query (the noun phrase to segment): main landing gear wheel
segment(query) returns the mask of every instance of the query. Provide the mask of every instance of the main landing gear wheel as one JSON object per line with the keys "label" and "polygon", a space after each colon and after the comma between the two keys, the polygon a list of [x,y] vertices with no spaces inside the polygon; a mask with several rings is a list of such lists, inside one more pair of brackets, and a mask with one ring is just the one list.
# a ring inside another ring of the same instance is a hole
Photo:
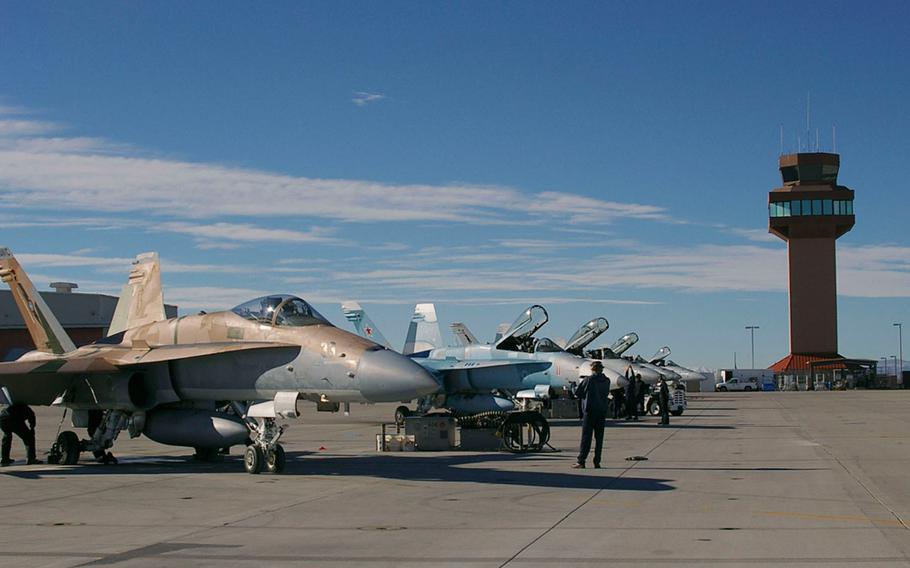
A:
{"label": "main landing gear wheel", "polygon": [[262,451],[258,446],[252,445],[247,447],[244,456],[244,467],[249,474],[258,474],[261,472],[265,459]]}
{"label": "main landing gear wheel", "polygon": [[681,409],[677,410],[671,410],[670,413],[671,414],[674,416],[680,416],[682,415],[684,411]]}
{"label": "main landing gear wheel", "polygon": [[48,464],[55,464],[74,465],[78,463],[80,452],[80,441],[77,434],[71,431],[64,431],[59,434],[48,455]]}
{"label": "main landing gear wheel", "polygon": [[284,471],[286,463],[286,455],[283,448],[280,444],[276,444],[274,449],[267,452],[265,459],[265,465],[266,469],[269,473],[278,474],[282,473]]}
{"label": "main landing gear wheel", "polygon": [[411,415],[411,412],[409,408],[405,406],[399,406],[395,411],[394,415],[396,424],[403,425],[407,417]]}

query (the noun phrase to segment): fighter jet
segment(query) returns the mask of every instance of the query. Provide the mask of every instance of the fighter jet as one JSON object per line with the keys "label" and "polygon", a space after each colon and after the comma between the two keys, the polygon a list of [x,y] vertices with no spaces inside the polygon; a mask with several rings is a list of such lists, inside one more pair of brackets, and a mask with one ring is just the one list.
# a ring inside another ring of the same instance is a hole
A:
{"label": "fighter jet", "polygon": [[[545,399],[560,392],[568,394],[581,377],[590,373],[591,360],[568,353],[550,339],[533,340],[533,334],[549,320],[546,310],[537,304],[525,310],[505,332],[492,344],[481,344],[462,322],[454,324],[461,345],[453,347],[442,346],[434,304],[418,304],[412,318],[404,353],[426,368],[437,372],[448,368],[454,360],[469,368],[494,363],[537,363],[532,372],[513,373],[507,376],[490,372],[483,381],[471,380],[465,381],[443,380],[445,399],[440,405],[457,412],[474,413],[494,410],[505,411],[514,409],[516,400]],[[361,335],[366,335],[367,330],[376,328],[358,305],[349,302],[343,306],[344,313]],[[472,393],[469,400],[478,401],[478,393],[489,393],[492,389],[509,394],[508,398],[492,395],[489,406],[474,404],[462,406],[468,393]],[[620,374],[605,370],[614,388],[621,388],[627,382]],[[406,407],[401,412],[410,412]]]}
{"label": "fighter jet", "polygon": [[[608,369],[615,373],[625,376],[631,367],[631,371],[640,375],[646,384],[656,384],[660,375],[652,366],[639,364],[619,357],[603,357],[604,352],[598,353],[590,352],[588,356],[601,361],[605,369]],[[587,322],[576,331],[567,342],[565,350],[570,353],[581,356],[584,354],[584,348],[609,329],[608,321],[603,316]],[[624,351],[623,346],[633,338],[627,335],[614,345],[618,349]],[[593,355],[602,355],[599,357]]]}
{"label": "fighter jet", "polygon": [[[603,346],[586,351],[586,355],[602,361],[605,367],[618,368],[622,367],[624,374],[631,364],[633,372],[641,375],[643,383],[654,386],[662,375],[668,381],[678,381],[681,377],[668,369],[660,368],[638,357],[621,357],[625,352],[639,341],[639,337],[634,331],[624,335],[613,343],[610,347]],[[579,333],[592,323],[590,322],[579,330]]]}
{"label": "fighter jet", "polygon": [[228,311],[165,319],[157,253],[138,255],[112,320],[112,335],[77,349],[9,250],[0,248],[0,276],[9,286],[37,349],[12,362],[0,363],[0,403],[61,406],[70,411],[73,427],[89,427],[89,438],[81,441],[75,432],[65,431],[59,435],[48,459],[74,465],[83,451],[92,451],[109,461],[115,461],[108,450],[123,429],[133,438],[142,434],[159,443],[195,448],[199,458],[212,457],[219,449],[245,443],[244,466],[249,473],[282,472],[286,458],[279,440],[285,427],[277,420],[299,416],[298,401],[303,398],[325,406],[345,402],[382,402],[408,400],[438,391],[436,379],[410,359],[332,325],[307,302],[292,295],[273,295],[255,299]]}
{"label": "fighter jet", "polygon": [[699,381],[706,380],[705,375],[696,371],[683,367],[666,358],[671,354],[669,346],[664,346],[648,361],[662,370],[669,370],[679,375],[683,381]]}

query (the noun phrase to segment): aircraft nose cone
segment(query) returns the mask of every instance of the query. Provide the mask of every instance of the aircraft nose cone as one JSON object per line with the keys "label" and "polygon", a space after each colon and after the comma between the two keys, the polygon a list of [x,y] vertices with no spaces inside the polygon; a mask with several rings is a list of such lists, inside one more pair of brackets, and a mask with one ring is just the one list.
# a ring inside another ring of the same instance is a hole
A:
{"label": "aircraft nose cone", "polygon": [[404,401],[435,393],[440,389],[440,384],[421,366],[404,356],[389,350],[367,351],[361,357],[356,373],[363,396],[373,402],[385,402]]}

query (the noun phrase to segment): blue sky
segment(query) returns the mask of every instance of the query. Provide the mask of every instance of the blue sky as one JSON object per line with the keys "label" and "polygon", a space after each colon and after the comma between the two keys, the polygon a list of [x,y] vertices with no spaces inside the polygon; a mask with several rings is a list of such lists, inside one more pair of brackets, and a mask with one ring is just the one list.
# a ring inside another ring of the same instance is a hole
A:
{"label": "blue sky", "polygon": [[530,303],[542,302],[550,312],[549,336],[566,337],[588,318],[603,315],[612,323],[605,340],[635,329],[643,356],[669,344],[677,361],[698,368],[749,364],[749,337],[744,325],[756,325],[756,365],[765,366],[787,353],[786,247],[767,233],[767,192],[780,184],[776,164],[783,124],[785,152],[805,142],[806,95],[811,94],[811,138],[830,151],[835,123],[842,183],[856,190],[857,226],[838,242],[840,350],[844,355],[875,358],[898,353],[894,321],[910,321],[910,248],[903,195],[910,128],[907,8],[903,3],[454,3],[334,3],[154,2],[71,4],[0,2],[0,243],[14,249],[40,287],[55,279],[78,281],[83,291],[117,291],[132,256],[155,249],[162,257],[167,300],[189,311],[229,307],[257,294],[280,291],[307,297],[340,326],[339,300],[360,299],[391,341],[401,344],[413,302],[436,300],[441,321],[461,320],[484,338]]}

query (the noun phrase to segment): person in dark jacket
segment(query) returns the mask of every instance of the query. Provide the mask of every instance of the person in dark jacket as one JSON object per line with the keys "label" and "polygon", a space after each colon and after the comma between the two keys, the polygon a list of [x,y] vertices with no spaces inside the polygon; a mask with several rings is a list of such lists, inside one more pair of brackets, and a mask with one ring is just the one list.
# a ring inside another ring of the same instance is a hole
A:
{"label": "person in dark jacket", "polygon": [[649,390],[648,386],[644,384],[640,373],[635,375],[637,401],[636,402],[636,416],[645,416],[645,399]]}
{"label": "person in dark jacket", "polygon": [[615,420],[621,418],[625,412],[625,404],[624,389],[617,389],[611,393],[612,395],[612,418]]}
{"label": "person in dark jacket", "polygon": [[3,433],[0,460],[0,466],[7,466],[13,463],[10,454],[13,434],[17,435],[23,442],[26,447],[27,459],[27,464],[42,463],[36,458],[35,437],[36,418],[33,410],[25,404],[16,403],[0,411],[0,427]]}
{"label": "person in dark jacket", "polygon": [[660,426],[669,425],[669,390],[665,378],[661,376],[658,382],[659,391],[658,392],[658,401],[660,417]]}
{"label": "person in dark jacket", "polygon": [[627,384],[625,391],[626,414],[625,419],[637,421],[638,419],[637,405],[638,399],[638,383],[635,379],[637,375],[632,371],[632,367],[630,365],[626,372]]}
{"label": "person in dark jacket", "polygon": [[602,453],[605,421],[608,410],[608,397],[610,390],[610,381],[603,373],[603,365],[598,361],[594,361],[591,366],[592,374],[582,380],[576,390],[576,394],[582,405],[582,432],[580,450],[576,463],[571,466],[575,468],[585,468],[585,464],[591,448],[592,436],[595,441],[595,448],[593,458],[594,468],[600,468]]}

